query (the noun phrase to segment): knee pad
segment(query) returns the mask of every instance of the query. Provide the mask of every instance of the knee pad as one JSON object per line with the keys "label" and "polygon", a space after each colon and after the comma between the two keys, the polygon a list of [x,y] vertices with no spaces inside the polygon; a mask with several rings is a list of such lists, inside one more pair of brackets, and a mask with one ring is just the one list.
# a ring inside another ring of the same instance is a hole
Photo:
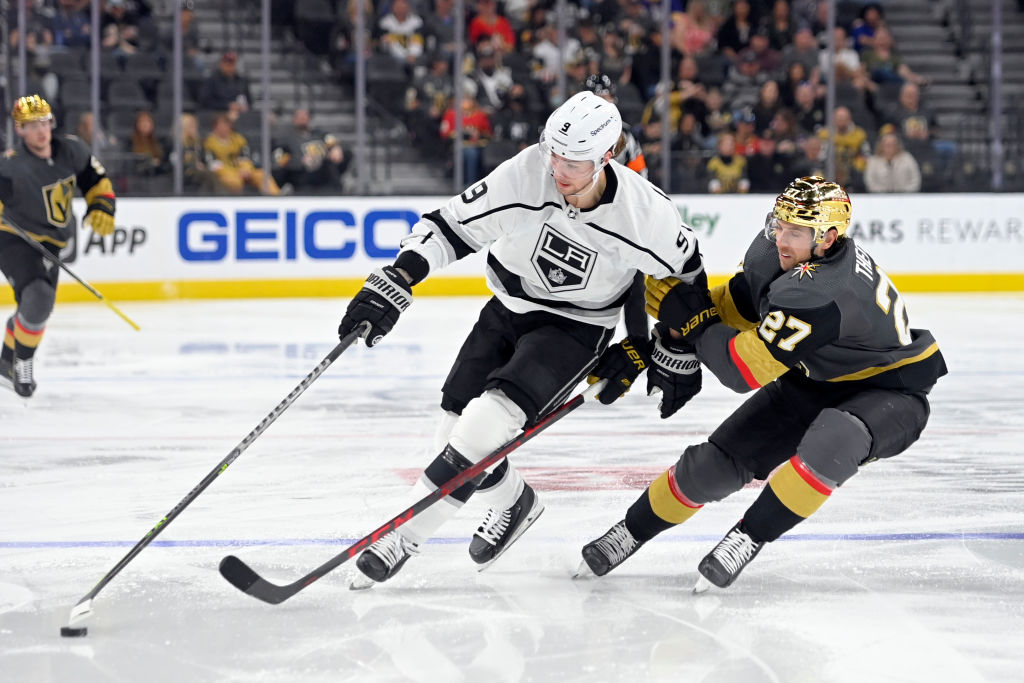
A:
{"label": "knee pad", "polygon": [[871,450],[872,438],[867,426],[858,418],[847,412],[832,408],[826,408],[820,412],[802,438],[796,453],[810,469],[828,483],[834,483],[836,487],[842,484],[856,473],[860,465],[868,459]]}
{"label": "knee pad", "polygon": [[474,399],[466,406],[451,432],[449,443],[464,456],[475,463],[479,461],[517,435],[525,423],[526,416],[523,410],[500,390],[491,389]]}
{"label": "knee pad", "polygon": [[680,457],[674,469],[677,485],[682,493],[693,502],[699,504],[720,500],[740,489],[753,478],[753,473],[711,442],[705,442],[698,445],[688,447]]}
{"label": "knee pad", "polygon": [[41,329],[49,318],[54,306],[56,292],[54,286],[46,280],[36,279],[26,285],[22,290],[18,306],[18,313],[19,321],[27,328],[33,330]]}

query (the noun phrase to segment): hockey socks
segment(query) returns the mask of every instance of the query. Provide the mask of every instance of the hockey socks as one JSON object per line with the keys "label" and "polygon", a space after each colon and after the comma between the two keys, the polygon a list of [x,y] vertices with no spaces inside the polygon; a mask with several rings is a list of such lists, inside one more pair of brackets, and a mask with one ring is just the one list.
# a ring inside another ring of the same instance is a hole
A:
{"label": "hockey socks", "polygon": [[756,541],[767,542],[775,540],[817,511],[830,496],[836,485],[811,469],[798,455],[795,455],[771,476],[766,487],[744,515],[744,527]]}

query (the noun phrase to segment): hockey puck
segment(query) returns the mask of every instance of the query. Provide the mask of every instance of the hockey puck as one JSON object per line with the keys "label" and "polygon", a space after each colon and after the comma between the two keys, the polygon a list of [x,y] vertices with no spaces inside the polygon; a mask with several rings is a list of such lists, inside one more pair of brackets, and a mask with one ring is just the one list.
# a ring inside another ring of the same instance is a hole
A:
{"label": "hockey puck", "polygon": [[82,637],[87,635],[88,631],[87,627],[74,627],[66,626],[60,628],[60,635],[63,637]]}

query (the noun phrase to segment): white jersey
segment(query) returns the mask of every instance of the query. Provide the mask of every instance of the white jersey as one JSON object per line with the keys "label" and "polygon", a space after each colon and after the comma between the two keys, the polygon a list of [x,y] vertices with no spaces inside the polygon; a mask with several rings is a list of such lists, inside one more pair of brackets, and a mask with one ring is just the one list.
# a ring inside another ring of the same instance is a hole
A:
{"label": "white jersey", "polygon": [[504,306],[516,313],[545,311],[610,329],[616,325],[637,271],[659,278],[674,276],[690,283],[704,270],[695,235],[682,220],[673,202],[646,179],[613,161],[605,168],[607,184],[599,204],[589,209],[578,209],[567,203],[558,190],[537,144],[499,165],[491,174],[448,202],[442,209],[424,215],[401,245],[403,251],[413,250],[426,259],[432,272],[474,252],[487,248],[487,285]]}

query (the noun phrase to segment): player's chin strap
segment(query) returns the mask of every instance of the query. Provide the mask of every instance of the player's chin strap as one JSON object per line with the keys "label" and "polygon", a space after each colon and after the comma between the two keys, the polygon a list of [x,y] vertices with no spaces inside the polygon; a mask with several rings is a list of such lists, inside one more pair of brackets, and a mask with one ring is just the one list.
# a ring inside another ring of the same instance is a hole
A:
{"label": "player's chin strap", "polygon": [[597,168],[594,174],[593,174],[591,183],[588,185],[586,189],[579,192],[566,195],[568,197],[575,197],[584,195],[590,192],[596,184],[601,173],[609,161],[604,160]]}

